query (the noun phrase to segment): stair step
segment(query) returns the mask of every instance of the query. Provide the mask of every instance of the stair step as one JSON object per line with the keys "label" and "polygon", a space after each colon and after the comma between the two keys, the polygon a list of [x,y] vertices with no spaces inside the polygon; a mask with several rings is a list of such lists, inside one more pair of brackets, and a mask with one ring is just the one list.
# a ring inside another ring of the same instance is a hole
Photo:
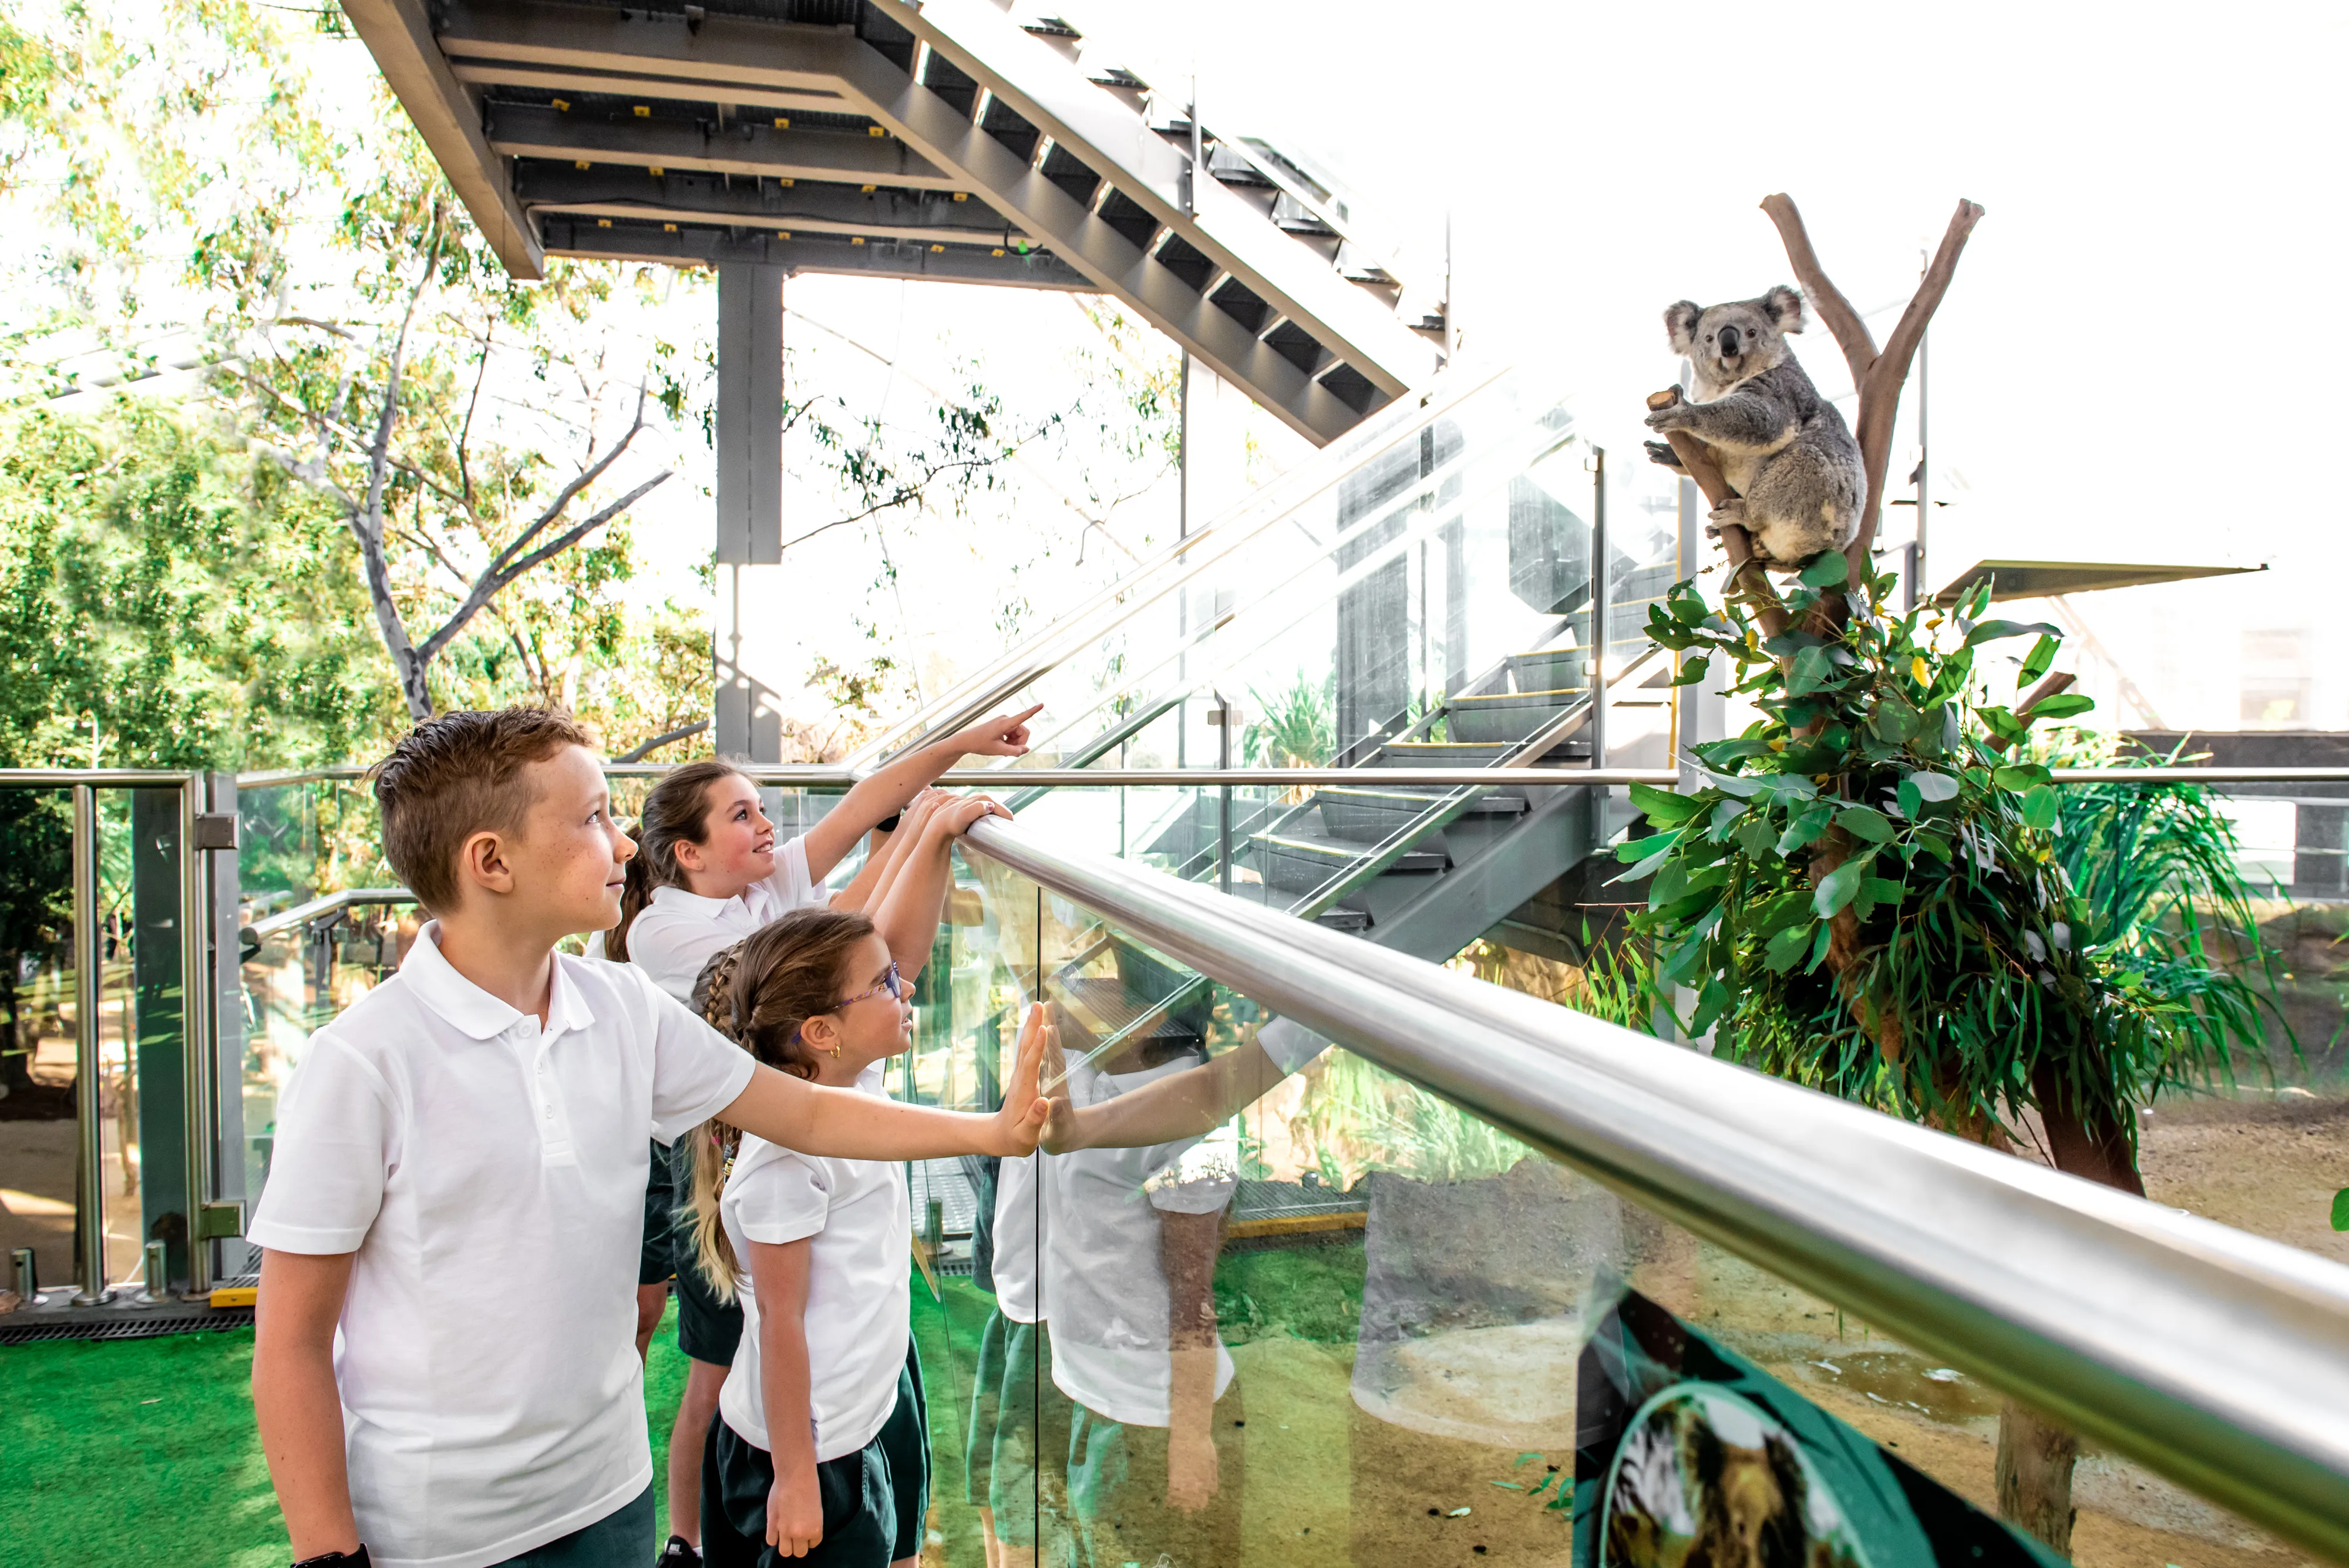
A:
{"label": "stair step", "polygon": [[[1295,895],[1309,893],[1361,859],[1363,844],[1330,839],[1309,831],[1291,830],[1251,836],[1255,864],[1267,884],[1280,892]],[[1422,845],[1408,849],[1387,871],[1428,874],[1444,871],[1450,864],[1447,851]]]}
{"label": "stair step", "polygon": [[[1444,792],[1381,791],[1364,787],[1346,786],[1317,790],[1314,798],[1325,831],[1333,837],[1368,844],[1380,842],[1445,799]],[[1459,814],[1464,816],[1517,815],[1528,807],[1523,795],[1491,790],[1475,799]]]}
{"label": "stair step", "polygon": [[1463,742],[1522,742],[1584,700],[1584,693],[1574,689],[1454,698],[1446,701],[1446,730],[1454,741]]}
{"label": "stair step", "polygon": [[1369,911],[1341,906],[1326,910],[1315,917],[1317,923],[1332,929],[1358,933],[1369,930],[1373,923]]}
{"label": "stair step", "polygon": [[1512,687],[1520,693],[1582,687],[1587,681],[1588,655],[1582,648],[1545,650],[1510,656],[1506,659]]}

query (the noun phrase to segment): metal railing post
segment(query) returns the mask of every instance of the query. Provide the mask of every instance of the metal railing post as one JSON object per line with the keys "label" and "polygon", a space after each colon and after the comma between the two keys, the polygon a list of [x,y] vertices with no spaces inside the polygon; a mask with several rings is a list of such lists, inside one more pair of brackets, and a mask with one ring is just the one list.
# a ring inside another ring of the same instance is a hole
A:
{"label": "metal railing post", "polygon": [[191,1294],[210,1291],[212,1243],[206,1235],[206,1206],[212,1194],[215,1080],[211,1051],[212,1003],[209,955],[208,857],[199,849],[199,815],[202,811],[201,774],[191,774],[181,785],[179,839],[181,977],[184,1095],[188,1289]]}
{"label": "metal railing post", "polygon": [[98,824],[95,787],[86,783],[74,785],[71,853],[76,1013],[77,1208],[76,1227],[80,1278],[73,1301],[77,1306],[98,1305],[113,1297],[108,1281],[104,1210],[101,1104],[103,1085],[98,1015],[103,944],[99,935],[97,872]]}

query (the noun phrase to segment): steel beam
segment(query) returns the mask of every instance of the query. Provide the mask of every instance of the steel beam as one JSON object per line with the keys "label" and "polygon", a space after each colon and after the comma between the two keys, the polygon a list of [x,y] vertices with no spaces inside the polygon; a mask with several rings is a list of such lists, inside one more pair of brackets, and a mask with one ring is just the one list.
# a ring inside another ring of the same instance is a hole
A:
{"label": "steel beam", "polygon": [[771,125],[742,120],[720,131],[673,119],[615,120],[538,105],[492,101],[487,109],[487,145],[504,156],[783,179],[892,186],[908,190],[948,192],[963,187],[957,178],[891,140],[833,130],[775,130]]}
{"label": "steel beam", "polygon": [[873,117],[933,162],[962,172],[978,192],[1106,292],[1113,293],[1156,327],[1204,359],[1220,375],[1245,387],[1260,404],[1319,445],[1359,424],[1362,414],[1256,337],[1252,332],[989,134],[977,128],[934,91],[913,82],[879,53],[867,49],[844,63],[843,79],[851,93],[868,101]]}
{"label": "steel beam", "polygon": [[987,0],[874,0],[875,9],[898,23],[1158,217],[1221,266],[1239,275],[1278,311],[1315,324],[1315,335],[1390,398],[1431,375],[1436,363],[1433,349],[1309,252],[1276,231],[1257,206],[1209,178],[1199,180],[1186,208],[1180,181],[1188,161],[1060,53],[1027,33]]}
{"label": "steel beam", "polygon": [[789,271],[1050,289],[1066,292],[1094,292],[1097,286],[1045,250],[1023,255],[1006,250],[1000,257],[973,247],[950,247],[941,253],[921,244],[881,243],[857,245],[837,238],[805,239],[723,225],[722,221],[680,222],[673,233],[657,224],[612,219],[605,228],[595,218],[550,213],[540,219],[549,254],[666,265],[715,265],[739,262],[777,266]]}
{"label": "steel beam", "polygon": [[491,149],[481,133],[480,104],[473,92],[456,78],[436,41],[421,0],[342,0],[342,8],[501,263],[518,279],[543,277],[543,252],[524,213],[512,197],[504,160]]}
{"label": "steel beam", "polygon": [[524,207],[535,214],[551,211],[645,221],[730,224],[796,232],[891,238],[928,243],[1012,248],[1017,241],[1034,248],[1025,235],[1016,235],[989,205],[941,193],[884,189],[870,192],[832,182],[739,183],[727,177],[670,171],[656,178],[637,171],[606,166],[580,171],[569,163],[533,160],[515,168],[514,190]]}
{"label": "steel beam", "polygon": [[714,93],[707,83],[626,71],[606,73],[571,67],[547,67],[494,60],[453,59],[450,67],[456,79],[471,87],[500,87],[555,92],[573,91],[639,101],[706,102],[720,109],[748,109],[775,112],[854,112],[836,91],[734,86]]}

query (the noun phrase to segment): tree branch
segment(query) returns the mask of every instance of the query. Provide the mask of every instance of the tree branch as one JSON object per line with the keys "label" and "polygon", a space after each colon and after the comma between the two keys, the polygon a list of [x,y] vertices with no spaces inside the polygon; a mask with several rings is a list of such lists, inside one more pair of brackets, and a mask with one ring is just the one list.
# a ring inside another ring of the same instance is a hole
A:
{"label": "tree branch", "polygon": [[502,588],[605,524],[672,475],[666,469],[626,494],[518,560],[484,570],[451,617],[422,645],[418,656],[419,666],[429,664]]}
{"label": "tree branch", "polygon": [[1829,329],[1846,357],[1855,388],[1858,388],[1878,357],[1878,348],[1862,317],[1826,275],[1810,242],[1803,220],[1790,197],[1779,192],[1764,198],[1759,205],[1778,227],[1797,280],[1811,306]]}
{"label": "tree branch", "polygon": [[[493,556],[487,576],[500,572],[541,533],[553,524],[578,493],[592,484],[625,452],[636,435],[644,429],[645,384],[640,381],[634,419],[628,430],[598,459],[564,485],[543,513]],[[630,494],[631,500],[668,476],[667,470],[657,478]]]}
{"label": "tree branch", "polygon": [[[1724,594],[1742,593],[1755,606],[1758,621],[1766,639],[1785,633],[1790,624],[1788,614],[1763,568],[1753,561],[1750,535],[1744,527],[1733,524],[1721,525],[1720,535],[1731,574]],[[1688,474],[1714,509],[1737,497],[1699,440],[1683,431],[1671,431],[1665,437]],[[1682,394],[1676,386],[1651,395],[1648,400],[1651,409],[1669,408],[1681,400]]]}
{"label": "tree branch", "polygon": [[662,732],[610,759],[613,763],[621,764],[636,763],[666,745],[700,734],[709,728],[709,721],[702,720],[688,725]]}

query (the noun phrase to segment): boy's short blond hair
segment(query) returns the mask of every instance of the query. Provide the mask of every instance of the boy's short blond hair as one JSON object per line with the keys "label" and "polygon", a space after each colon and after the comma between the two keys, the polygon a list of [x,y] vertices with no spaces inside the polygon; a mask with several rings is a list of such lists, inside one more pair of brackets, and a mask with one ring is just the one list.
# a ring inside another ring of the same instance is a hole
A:
{"label": "boy's short blond hair", "polygon": [[385,857],[427,912],[446,914],[459,901],[458,854],[466,840],[479,831],[516,832],[533,799],[521,783],[522,770],[573,744],[594,750],[589,734],[572,716],[555,710],[516,707],[492,711],[451,711],[423,721],[368,772],[380,811]]}

